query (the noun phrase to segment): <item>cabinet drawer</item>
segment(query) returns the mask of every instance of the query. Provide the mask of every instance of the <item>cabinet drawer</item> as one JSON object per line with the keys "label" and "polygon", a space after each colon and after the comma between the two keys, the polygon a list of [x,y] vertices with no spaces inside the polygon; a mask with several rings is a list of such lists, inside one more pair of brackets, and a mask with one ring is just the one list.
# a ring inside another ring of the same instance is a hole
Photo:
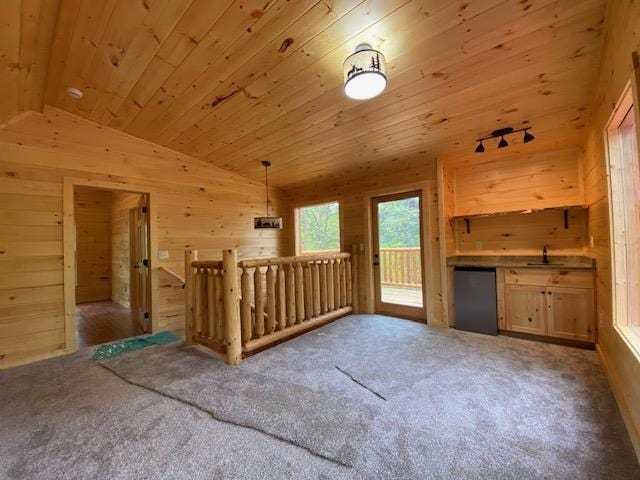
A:
{"label": "cabinet drawer", "polygon": [[542,286],[543,287],[552,286],[593,289],[593,272],[589,270],[585,271],[581,270],[570,270],[539,268],[507,268],[505,271],[505,284],[520,285]]}

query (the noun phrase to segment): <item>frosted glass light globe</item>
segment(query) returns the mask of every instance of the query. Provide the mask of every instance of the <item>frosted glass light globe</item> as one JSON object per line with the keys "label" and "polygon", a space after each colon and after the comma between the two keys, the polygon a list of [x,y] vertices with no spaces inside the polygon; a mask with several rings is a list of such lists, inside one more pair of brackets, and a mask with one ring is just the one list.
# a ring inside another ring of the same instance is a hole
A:
{"label": "frosted glass light globe", "polygon": [[345,94],[352,99],[360,100],[364,100],[376,97],[383,92],[387,85],[387,81],[385,76],[377,72],[365,72],[357,75],[348,80],[345,86]]}

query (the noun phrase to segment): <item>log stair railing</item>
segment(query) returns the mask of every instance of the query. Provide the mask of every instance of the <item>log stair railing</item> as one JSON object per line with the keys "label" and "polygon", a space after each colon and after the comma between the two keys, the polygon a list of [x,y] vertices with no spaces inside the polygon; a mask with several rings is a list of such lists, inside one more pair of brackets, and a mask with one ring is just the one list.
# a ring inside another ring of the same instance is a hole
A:
{"label": "log stair railing", "polygon": [[196,250],[185,251],[185,298],[186,320],[185,333],[188,344],[199,344],[226,355],[226,362],[233,365],[240,363],[243,357],[264,349],[329,322],[357,310],[357,285],[358,277],[357,258],[355,253],[334,253],[237,261],[237,251],[231,249],[223,251],[223,261],[198,261]]}

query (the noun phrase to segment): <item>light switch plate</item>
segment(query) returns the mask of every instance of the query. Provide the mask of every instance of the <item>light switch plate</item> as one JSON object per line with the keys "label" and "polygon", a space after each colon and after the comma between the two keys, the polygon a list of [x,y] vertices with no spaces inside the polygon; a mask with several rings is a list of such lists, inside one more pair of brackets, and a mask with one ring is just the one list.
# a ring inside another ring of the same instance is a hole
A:
{"label": "light switch plate", "polygon": [[170,255],[169,256],[169,251],[165,250],[160,250],[159,253],[159,260],[165,260],[169,259]]}

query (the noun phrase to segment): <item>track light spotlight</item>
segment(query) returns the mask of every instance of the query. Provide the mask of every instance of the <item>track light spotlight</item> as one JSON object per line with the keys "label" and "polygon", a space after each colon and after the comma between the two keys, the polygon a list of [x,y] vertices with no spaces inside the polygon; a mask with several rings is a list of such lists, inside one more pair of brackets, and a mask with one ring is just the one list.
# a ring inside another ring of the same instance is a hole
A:
{"label": "track light spotlight", "polygon": [[528,130],[525,130],[524,132],[523,143],[527,143],[532,141],[536,138],[533,135],[528,132]]}
{"label": "track light spotlight", "polygon": [[482,141],[481,141],[475,150],[476,153],[481,153],[485,152],[485,149],[483,145]]}
{"label": "track light spotlight", "polygon": [[507,141],[503,138],[505,137],[501,137],[501,139],[498,145],[498,148],[504,148],[508,146],[509,145]]}

